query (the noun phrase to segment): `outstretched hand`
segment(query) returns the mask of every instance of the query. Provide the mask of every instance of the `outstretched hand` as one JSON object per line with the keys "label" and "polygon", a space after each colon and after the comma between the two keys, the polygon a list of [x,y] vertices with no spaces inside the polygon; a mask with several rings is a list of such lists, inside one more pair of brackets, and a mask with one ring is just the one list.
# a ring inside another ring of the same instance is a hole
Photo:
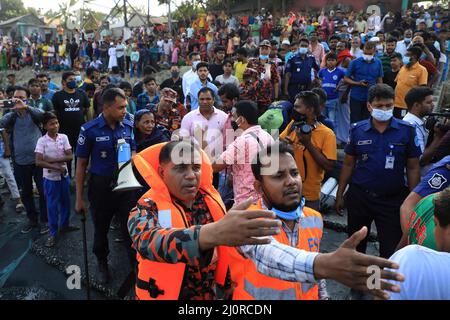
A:
{"label": "outstretched hand", "polygon": [[233,246],[250,245],[267,244],[271,242],[270,236],[281,233],[281,221],[274,219],[276,216],[272,211],[266,210],[247,210],[252,202],[251,198],[245,201],[232,207],[222,219],[216,222],[202,226],[199,238],[201,250],[207,250],[217,246]]}
{"label": "outstretched hand", "polygon": [[[399,269],[398,264],[383,258],[363,254],[356,251],[357,246],[367,235],[368,229],[365,227],[356,232],[339,247],[335,252],[318,255],[314,264],[314,273],[317,279],[331,279],[339,282],[353,289],[364,292],[369,292],[381,299],[389,299],[389,294],[385,291],[400,292],[399,286],[392,284],[386,280],[404,281],[404,277],[396,272],[389,271],[383,269]],[[380,271],[380,275],[379,279],[374,278],[374,271],[377,267]]]}

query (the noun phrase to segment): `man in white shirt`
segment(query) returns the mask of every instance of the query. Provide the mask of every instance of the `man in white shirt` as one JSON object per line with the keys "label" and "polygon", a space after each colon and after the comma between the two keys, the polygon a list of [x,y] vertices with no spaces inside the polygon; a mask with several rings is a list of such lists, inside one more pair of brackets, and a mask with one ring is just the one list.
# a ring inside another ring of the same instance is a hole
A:
{"label": "man in white shirt", "polygon": [[[182,88],[184,96],[184,97],[188,97],[190,87],[191,87],[192,83],[199,79],[196,71],[197,65],[201,60],[200,54],[197,52],[191,52],[188,57],[191,62],[192,66],[191,70],[190,70],[185,73],[184,74],[182,78]],[[185,106],[187,107],[190,102],[186,98],[185,101]],[[208,75],[209,80],[212,81],[212,79],[210,75]]]}
{"label": "man in white shirt", "polygon": [[117,44],[116,47],[116,51],[117,63],[119,67],[119,68],[122,72],[125,71],[125,55],[126,47],[123,43],[121,39],[119,39]]}
{"label": "man in white shirt", "polygon": [[404,39],[400,41],[398,41],[396,47],[395,51],[401,54],[402,54],[403,57],[405,57],[407,50],[410,46],[412,41],[412,37],[413,33],[411,29],[407,29],[404,33]]}
{"label": "man in white shirt", "polygon": [[372,15],[368,18],[367,23],[367,28],[369,29],[373,28],[375,33],[381,29],[381,19],[379,15],[378,16],[375,10],[372,10]]}
{"label": "man in white shirt", "polygon": [[434,221],[436,225],[434,232],[437,247],[439,252],[419,245],[410,245],[396,252],[389,260],[397,262],[400,266],[399,273],[404,275],[405,279],[404,283],[392,282],[400,286],[400,293],[391,293],[391,300],[450,300],[450,213],[450,187],[436,194],[433,200],[434,208]]}
{"label": "man in white shirt", "polygon": [[350,52],[352,56],[356,59],[363,56],[363,51],[361,48],[361,40],[360,38],[355,36],[355,37],[352,38],[351,43],[351,47]]}
{"label": "man in white shirt", "polygon": [[[436,148],[433,144],[426,148],[429,133],[425,126],[423,118],[433,111],[433,90],[425,86],[418,86],[409,90],[405,97],[405,101],[408,109],[408,112],[402,120],[409,122],[415,127],[417,143],[422,151],[421,162],[423,158],[428,159],[433,153]],[[421,166],[421,176],[423,176],[427,173],[429,166]]]}

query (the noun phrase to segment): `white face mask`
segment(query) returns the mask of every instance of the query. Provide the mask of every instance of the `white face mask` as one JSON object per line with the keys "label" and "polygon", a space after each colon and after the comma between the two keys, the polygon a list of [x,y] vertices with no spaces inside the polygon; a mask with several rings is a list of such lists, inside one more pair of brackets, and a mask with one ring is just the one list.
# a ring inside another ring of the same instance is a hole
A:
{"label": "white face mask", "polygon": [[362,56],[365,61],[369,62],[373,60],[373,56],[372,55],[368,55],[364,54]]}
{"label": "white face mask", "polygon": [[192,64],[192,70],[195,71],[196,71],[196,68],[198,64],[200,61],[194,61]]}
{"label": "white face mask", "polygon": [[375,119],[381,122],[385,122],[390,120],[393,116],[393,109],[387,110],[386,111],[379,109],[373,108],[372,113],[371,111],[371,116]]}

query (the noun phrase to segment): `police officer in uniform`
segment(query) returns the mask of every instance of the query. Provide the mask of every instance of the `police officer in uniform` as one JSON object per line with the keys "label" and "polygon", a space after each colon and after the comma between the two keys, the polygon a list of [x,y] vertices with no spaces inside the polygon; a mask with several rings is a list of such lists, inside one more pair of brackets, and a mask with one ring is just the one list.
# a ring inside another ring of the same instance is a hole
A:
{"label": "police officer in uniform", "polygon": [[[85,214],[87,211],[83,196],[85,175],[87,166],[90,160],[90,177],[88,185],[88,197],[94,225],[94,240],[93,251],[98,261],[98,280],[102,283],[108,283],[110,276],[107,261],[109,250],[107,236],[112,218],[115,213],[120,217],[122,235],[125,240],[124,244],[130,249],[131,241],[126,228],[129,210],[134,206],[133,195],[128,192],[113,193],[113,189],[116,183],[117,161],[117,140],[125,139],[134,154],[136,149],[133,133],[133,124],[129,117],[126,117],[126,110],[127,100],[124,92],[116,87],[105,90],[102,96],[104,105],[102,113],[95,119],[83,125],[80,131],[76,153],[78,160],[76,174],[76,212]],[[132,253],[128,252],[131,258]]]}
{"label": "police officer in uniform", "polygon": [[[352,124],[349,141],[345,149],[346,154],[340,176],[336,200],[336,209],[340,213],[344,204],[343,196],[346,186],[350,183],[346,201],[348,212],[348,234],[350,235],[364,226],[368,226],[369,232],[372,221],[375,221],[380,247],[380,256],[388,258],[394,253],[402,235],[400,223],[400,207],[411,189],[412,191],[420,180],[420,174],[419,159],[421,152],[414,127],[408,123],[393,117],[394,99],[394,90],[386,84],[377,84],[369,89],[367,106],[371,115],[369,119]],[[356,249],[361,252],[366,252],[366,239]],[[407,179],[407,188],[405,182],[405,168]]]}
{"label": "police officer in uniform", "polygon": [[305,38],[300,40],[300,46],[297,53],[292,56],[287,62],[285,70],[284,94],[289,97],[291,102],[294,103],[295,97],[299,92],[303,91],[310,90],[312,85],[312,69],[315,69],[315,78],[317,78],[317,72],[319,71],[319,67],[313,55],[308,53],[309,44],[309,40]]}

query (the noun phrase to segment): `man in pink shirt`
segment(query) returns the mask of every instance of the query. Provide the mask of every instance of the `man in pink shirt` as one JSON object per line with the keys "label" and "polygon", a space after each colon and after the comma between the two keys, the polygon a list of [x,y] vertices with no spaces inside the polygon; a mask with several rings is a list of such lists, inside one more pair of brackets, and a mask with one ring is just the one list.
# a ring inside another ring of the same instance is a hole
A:
{"label": "man in pink shirt", "polygon": [[325,52],[323,47],[321,43],[319,43],[318,38],[318,34],[315,30],[310,33],[310,44],[309,49],[314,56],[318,65],[320,65],[325,56]]}
{"label": "man in pink shirt", "polygon": [[236,204],[244,201],[251,197],[255,203],[259,200],[260,196],[253,188],[254,178],[251,168],[251,164],[258,152],[275,141],[272,136],[261,128],[258,124],[258,107],[253,101],[244,100],[237,103],[234,108],[232,125],[234,129],[241,132],[240,136],[232,143],[228,145],[226,150],[217,158],[213,164],[213,168],[214,172],[218,172],[224,169],[228,166],[232,167],[233,181],[234,201]]}
{"label": "man in pink shirt", "polygon": [[[207,87],[203,87],[198,94],[199,108],[190,112],[184,116],[181,123],[181,127],[178,133],[182,138],[194,138],[195,142],[203,149],[204,149],[211,159],[213,159],[222,153],[224,149],[222,134],[228,115],[224,112],[214,107],[214,94],[213,90]],[[174,134],[178,134],[175,131]]]}

